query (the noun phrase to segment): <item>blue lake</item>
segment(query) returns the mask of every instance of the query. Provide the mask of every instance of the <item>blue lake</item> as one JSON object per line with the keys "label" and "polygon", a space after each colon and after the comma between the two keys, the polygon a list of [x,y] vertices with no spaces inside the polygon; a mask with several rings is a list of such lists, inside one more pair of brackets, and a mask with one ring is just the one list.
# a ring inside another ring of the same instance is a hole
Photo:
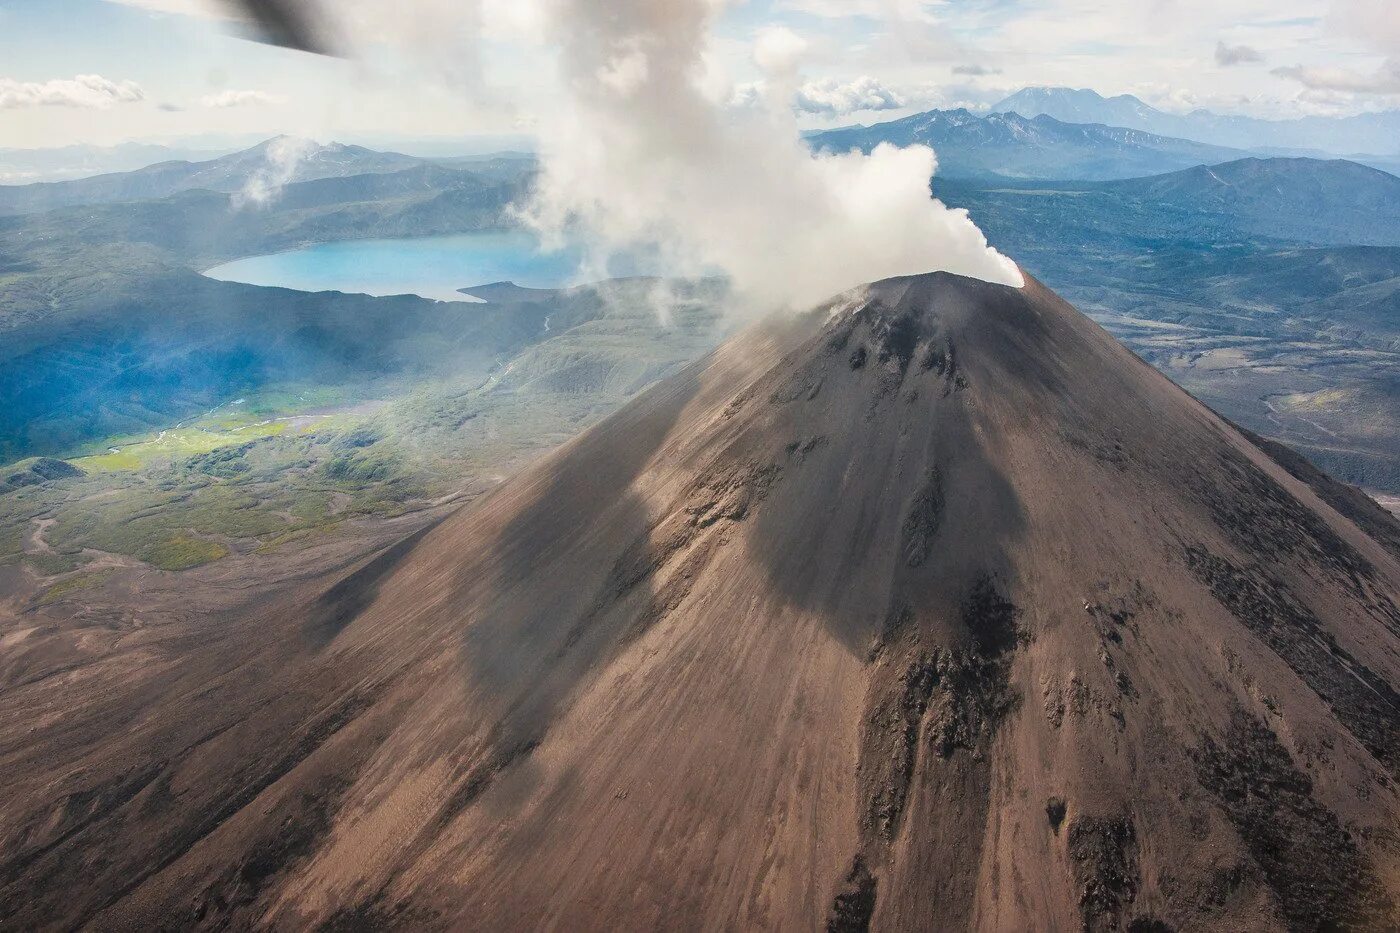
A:
{"label": "blue lake", "polygon": [[220,280],[309,291],[337,291],[375,295],[412,294],[439,300],[469,300],[456,289],[508,280],[525,287],[548,288],[577,283],[582,251],[574,246],[555,252],[543,251],[537,238],[527,232],[513,231],[396,239],[345,241],[321,244],[285,252],[242,259],[209,269],[204,274]]}

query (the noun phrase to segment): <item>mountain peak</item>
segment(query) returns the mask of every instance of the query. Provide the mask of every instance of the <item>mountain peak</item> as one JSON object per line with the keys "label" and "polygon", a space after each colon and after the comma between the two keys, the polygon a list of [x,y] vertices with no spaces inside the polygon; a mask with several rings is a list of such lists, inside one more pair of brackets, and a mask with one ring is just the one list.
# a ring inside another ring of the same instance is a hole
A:
{"label": "mountain peak", "polygon": [[[254,622],[221,617],[221,632],[281,632],[279,639],[226,637],[189,649],[219,654],[219,669],[257,673],[201,680],[103,747],[111,761],[141,761],[162,736],[175,778],[141,770],[136,802],[14,865],[11,896],[93,872],[102,883],[105,928],[191,913],[227,927],[637,928],[836,929],[1238,929],[1395,928],[1389,837],[1400,818],[1400,553],[1339,511],[1355,505],[1323,476],[1300,479],[1032,278],[1021,290],[937,272],[878,281],[802,316],[767,320],[747,329],[461,511],[273,607],[258,603]],[[158,873],[136,874],[129,850],[169,854]],[[1365,520],[1400,541],[1400,526],[1372,510]]]}
{"label": "mountain peak", "polygon": [[1069,123],[1098,123],[1139,128],[1135,122],[1162,113],[1129,93],[1107,98],[1090,88],[1076,89],[1065,87],[1027,87],[1002,100],[991,108],[993,112],[1015,112],[1029,118],[1044,114]]}

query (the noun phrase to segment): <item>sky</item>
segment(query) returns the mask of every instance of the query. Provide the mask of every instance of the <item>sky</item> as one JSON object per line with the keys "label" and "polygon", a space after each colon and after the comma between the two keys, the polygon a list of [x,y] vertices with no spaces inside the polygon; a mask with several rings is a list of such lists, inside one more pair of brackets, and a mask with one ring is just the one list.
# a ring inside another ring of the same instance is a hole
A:
{"label": "sky", "polygon": [[[764,58],[791,56],[800,72],[792,98],[804,127],[879,121],[934,107],[987,107],[1025,85],[1090,87],[1106,95],[1130,93],[1166,110],[1204,109],[1272,118],[1400,108],[1400,3],[1395,0],[764,0],[709,0],[720,9],[712,35],[704,83],[738,107],[763,93]],[[336,0],[341,8],[360,11],[350,59],[312,55],[246,41],[217,0],[0,0],[0,149],[146,140],[219,143],[280,133],[354,141],[478,137],[516,141],[559,109],[553,50],[542,40],[532,6],[552,0],[480,0],[480,21],[462,15],[462,0]]]}

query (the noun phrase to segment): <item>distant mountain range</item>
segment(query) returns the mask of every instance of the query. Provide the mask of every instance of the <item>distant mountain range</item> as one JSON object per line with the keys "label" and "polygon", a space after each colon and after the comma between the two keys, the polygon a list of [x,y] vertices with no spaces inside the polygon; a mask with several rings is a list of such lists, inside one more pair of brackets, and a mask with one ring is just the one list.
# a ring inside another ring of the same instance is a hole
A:
{"label": "distant mountain range", "polygon": [[1235,159],[1247,154],[1240,150],[1172,138],[1123,127],[1066,122],[1047,115],[1027,117],[1014,113],[977,114],[964,109],[930,111],[874,126],[851,126],[810,135],[809,142],[814,148],[835,151],[857,149],[867,152],[884,142],[902,146],[919,143],[933,146],[939,158],[939,175],[952,178],[1061,179],[1107,180],[1139,177]]}
{"label": "distant mountain range", "polygon": [[[81,204],[97,204],[162,198],[184,191],[200,189],[226,193],[238,191],[259,172],[276,172],[282,184],[329,178],[396,172],[425,165],[425,160],[397,153],[377,151],[358,146],[333,143],[323,145],[306,140],[287,147],[287,137],[278,137],[239,152],[204,161],[165,161],[136,170],[65,181],[0,187],[0,214],[32,213]],[[298,158],[288,159],[274,147],[280,146],[283,153],[295,151]]]}
{"label": "distant mountain range", "polygon": [[130,142],[112,146],[80,144],[40,149],[0,148],[0,184],[17,184],[75,179],[107,173],[134,171],[156,163],[178,160],[200,161],[215,158],[234,149],[211,146],[175,146],[159,144]]}
{"label": "distant mountain range", "polygon": [[1030,87],[1019,91],[990,108],[993,113],[1016,114],[1029,118],[1045,115],[1070,123],[1100,123],[1238,149],[1290,150],[1338,155],[1369,154],[1400,158],[1400,110],[1343,117],[1307,117],[1284,120],[1270,120],[1234,115],[1219,115],[1203,109],[1184,114],[1173,114],[1158,109],[1129,94],[1106,98],[1092,90],[1061,87]]}
{"label": "distant mountain range", "polygon": [[1322,161],[1304,158],[1248,159],[1212,166],[1199,166],[1166,175],[1104,184],[1107,191],[1136,198],[1159,209],[1179,209],[1218,215],[1241,231],[1256,235],[1307,242],[1366,245],[1400,245],[1400,177],[1347,160]]}

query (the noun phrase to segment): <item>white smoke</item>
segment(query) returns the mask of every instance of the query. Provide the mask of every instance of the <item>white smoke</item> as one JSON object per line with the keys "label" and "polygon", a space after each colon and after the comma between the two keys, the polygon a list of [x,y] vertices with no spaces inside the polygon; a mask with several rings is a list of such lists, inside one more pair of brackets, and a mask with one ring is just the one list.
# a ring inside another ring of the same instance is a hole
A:
{"label": "white smoke", "polygon": [[319,144],[311,139],[287,136],[282,136],[267,142],[264,153],[264,164],[253,172],[240,190],[232,196],[231,205],[236,211],[248,207],[263,207],[277,199],[286,185],[293,181],[301,164],[311,155],[319,149]]}
{"label": "white smoke", "polygon": [[572,104],[566,117],[541,127],[542,175],[529,215],[541,229],[560,230],[578,224],[603,248],[622,250],[638,244],[657,243],[682,267],[723,269],[739,292],[762,305],[806,306],[857,284],[898,275],[944,270],[1020,287],[1024,281],[1015,264],[991,248],[964,210],[952,210],[930,197],[929,182],[937,163],[930,148],[880,146],[870,154],[814,155],[802,141],[787,105],[797,87],[801,45],[782,33],[763,35],[755,54],[779,105],[760,112],[728,111],[703,90],[709,34],[722,3],[717,0],[556,0],[548,8],[550,37],[559,50],[564,86]]}

